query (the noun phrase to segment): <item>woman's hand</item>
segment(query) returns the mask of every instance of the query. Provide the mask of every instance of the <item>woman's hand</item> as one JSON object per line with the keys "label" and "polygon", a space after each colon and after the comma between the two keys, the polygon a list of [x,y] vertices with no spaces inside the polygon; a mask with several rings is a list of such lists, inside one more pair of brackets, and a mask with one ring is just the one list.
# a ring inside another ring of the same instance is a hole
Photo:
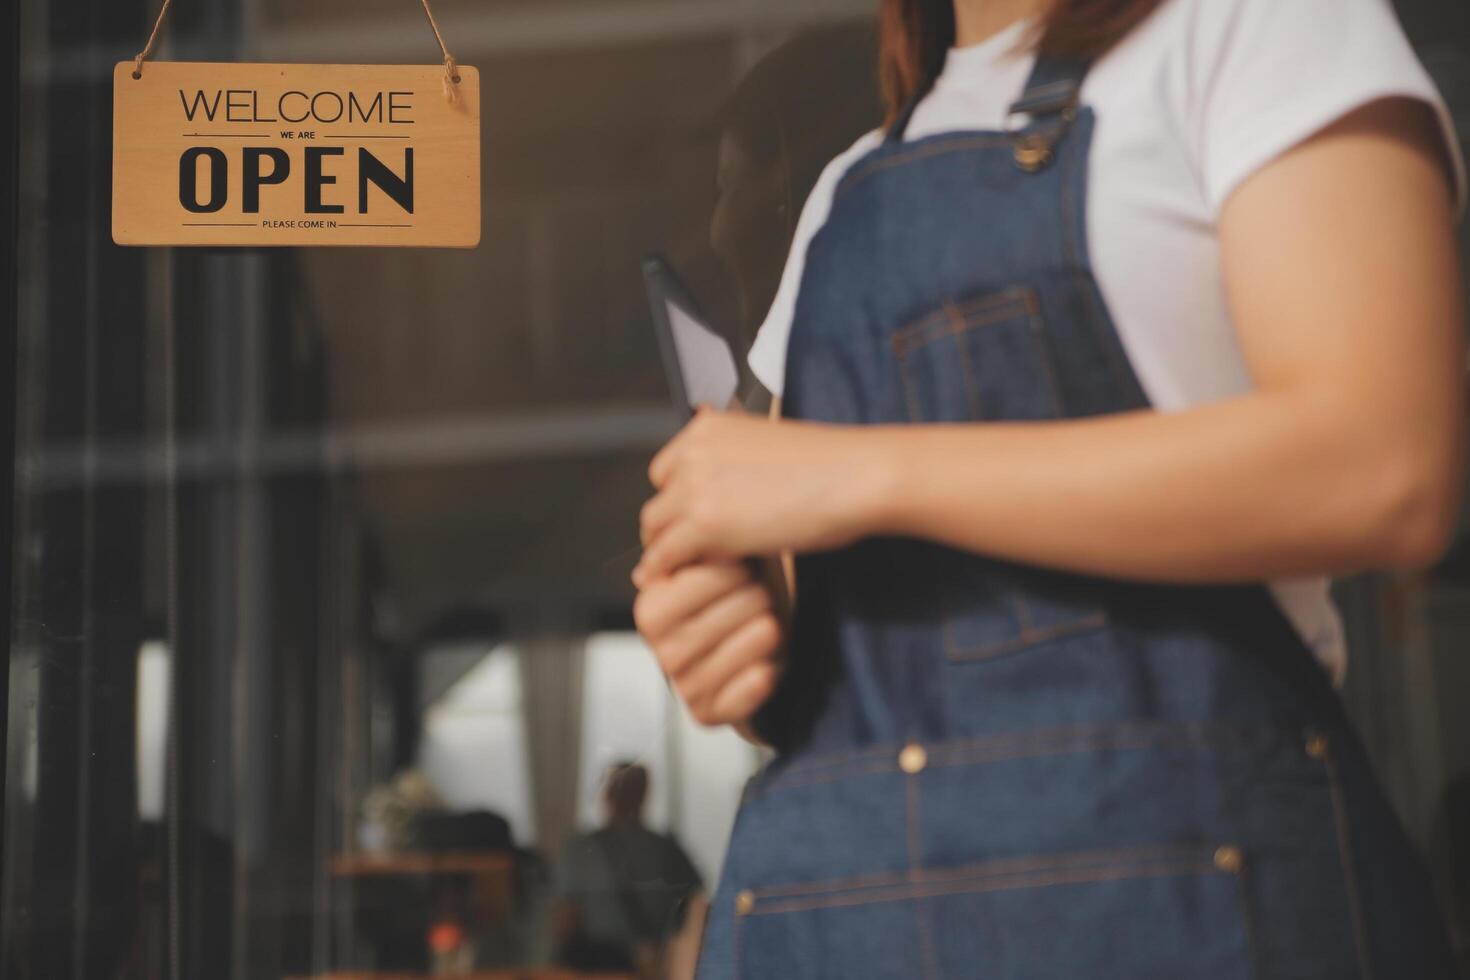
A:
{"label": "woman's hand", "polygon": [[705,725],[734,724],[749,739],[748,720],[773,692],[781,670],[782,628],[767,587],[755,579],[748,562],[737,560],[684,566],[672,574],[653,578],[641,588],[634,605],[635,623],[680,697],[685,701],[695,719]]}
{"label": "woman's hand", "polygon": [[881,496],[884,468],[875,449],[880,443],[849,428],[811,423],[779,421],[705,408],[654,458],[648,473],[657,493],[641,510],[641,532],[646,551],[633,576],[639,586],[693,562],[835,548],[849,543],[864,535]]}

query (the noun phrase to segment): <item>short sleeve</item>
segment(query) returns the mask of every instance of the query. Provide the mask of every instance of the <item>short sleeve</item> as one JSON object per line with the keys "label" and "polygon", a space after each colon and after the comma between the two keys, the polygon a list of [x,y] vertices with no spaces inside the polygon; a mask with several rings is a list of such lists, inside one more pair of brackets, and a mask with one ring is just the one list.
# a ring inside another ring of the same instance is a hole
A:
{"label": "short sleeve", "polygon": [[838,183],[852,163],[881,143],[881,134],[875,131],[864,136],[826,166],[813,187],[803,207],[774,300],[757,334],[747,358],[754,376],[774,395],[781,396],[784,380],[786,351],[809,244],[827,220]]}
{"label": "short sleeve", "polygon": [[1203,189],[1212,213],[1217,214],[1231,193],[1248,177],[1275,158],[1359,107],[1386,97],[1406,97],[1423,101],[1436,113],[1455,172],[1457,205],[1463,212],[1466,198],[1465,168],[1451,115],[1430,77],[1413,50],[1387,0],[1194,0],[1197,6],[1190,48],[1192,94],[1199,126],[1197,152]]}

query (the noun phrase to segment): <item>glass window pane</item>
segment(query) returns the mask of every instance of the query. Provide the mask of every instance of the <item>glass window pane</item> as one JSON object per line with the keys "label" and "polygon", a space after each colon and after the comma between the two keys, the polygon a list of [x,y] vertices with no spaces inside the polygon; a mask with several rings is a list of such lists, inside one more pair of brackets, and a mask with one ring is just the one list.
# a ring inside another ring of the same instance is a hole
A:
{"label": "glass window pane", "polygon": [[[662,252],[741,355],[770,307],[802,205],[824,165],[880,122],[874,0],[439,0],[435,7],[451,52],[482,72],[482,243],[476,250],[307,248],[122,248],[111,242],[112,66],[143,46],[158,0],[18,0],[0,27],[18,23],[19,89],[2,95],[22,134],[7,198],[18,202],[18,231],[0,250],[18,275],[12,422],[16,437],[0,909],[0,980],[268,980],[461,974],[565,980],[567,972],[632,978],[717,883],[741,789],[767,757],[731,731],[696,725],[633,628],[631,583],[650,456],[678,429],[639,268],[647,252]],[[1355,664],[1344,692],[1409,829],[1427,851],[1470,950],[1467,675],[1462,649],[1470,620],[1470,549],[1465,540],[1428,575],[1359,576],[1338,585]],[[438,61],[418,0],[213,0],[173,5],[155,59],[383,64]],[[1470,131],[1470,34],[1456,4],[1402,0],[1397,5],[1467,135]],[[769,402],[742,362],[741,399],[754,412]],[[620,882],[629,866],[653,867],[631,905]]]}

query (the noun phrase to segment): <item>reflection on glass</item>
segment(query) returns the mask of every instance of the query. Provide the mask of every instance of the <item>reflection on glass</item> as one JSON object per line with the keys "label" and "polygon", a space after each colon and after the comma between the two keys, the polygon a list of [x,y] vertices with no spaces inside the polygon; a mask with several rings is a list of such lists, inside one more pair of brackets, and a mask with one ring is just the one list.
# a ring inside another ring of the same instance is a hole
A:
{"label": "reflection on glass", "polygon": [[[503,645],[487,652],[475,645],[465,650],[434,651],[423,658],[420,669],[427,707],[418,751],[419,767],[450,808],[458,810],[487,810],[503,816],[517,840],[533,840],[535,827],[528,775],[519,663],[514,649]],[[431,692],[445,688],[437,698]],[[468,663],[468,670],[454,678]]]}
{"label": "reflection on glass", "polygon": [[774,48],[740,81],[718,115],[720,131],[716,167],[717,198],[709,229],[710,243],[735,283],[739,307],[739,349],[748,349],[775,293],[803,204],[826,164],[879,123],[881,113],[873,71],[877,62],[876,33],[868,23],[808,31]]}
{"label": "reflection on glass", "polygon": [[167,740],[171,662],[169,651],[165,643],[156,640],[145,642],[139,649],[137,657],[136,717],[137,734],[136,738],[137,796],[138,817],[144,821],[157,821],[163,818],[167,759]]}
{"label": "reflection on glass", "polygon": [[674,836],[655,832],[644,824],[644,811],[649,789],[649,769],[641,764],[624,761],[608,766],[601,791],[602,817],[596,829],[575,836],[563,849],[557,868],[557,903],[554,921],[557,963],[582,972],[624,972],[651,979],[667,975],[663,959],[670,941],[683,928],[691,900],[703,891],[701,877]]}

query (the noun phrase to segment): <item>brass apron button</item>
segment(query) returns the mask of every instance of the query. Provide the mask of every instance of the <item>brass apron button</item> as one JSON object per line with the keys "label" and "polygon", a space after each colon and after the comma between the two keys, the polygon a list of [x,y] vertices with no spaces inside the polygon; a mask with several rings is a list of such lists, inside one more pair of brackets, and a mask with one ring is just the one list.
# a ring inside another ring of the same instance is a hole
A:
{"label": "brass apron button", "polygon": [[1018,166],[1024,171],[1030,173],[1038,172],[1048,164],[1052,157],[1052,150],[1045,140],[1038,137],[1025,137],[1016,143],[1014,150],[1015,159]]}
{"label": "brass apron button", "polygon": [[1233,874],[1238,873],[1242,870],[1244,863],[1243,853],[1238,847],[1230,846],[1222,846],[1215,851],[1214,858],[1215,865],[1219,870]]}
{"label": "brass apron button", "polygon": [[899,766],[905,773],[914,774],[921,772],[927,766],[927,753],[923,746],[916,743],[912,743],[905,746],[900,753],[898,759]]}
{"label": "brass apron button", "polygon": [[735,900],[735,909],[738,915],[745,915],[750,913],[753,909],[755,905],[755,896],[750,890],[743,890],[736,895]]}

